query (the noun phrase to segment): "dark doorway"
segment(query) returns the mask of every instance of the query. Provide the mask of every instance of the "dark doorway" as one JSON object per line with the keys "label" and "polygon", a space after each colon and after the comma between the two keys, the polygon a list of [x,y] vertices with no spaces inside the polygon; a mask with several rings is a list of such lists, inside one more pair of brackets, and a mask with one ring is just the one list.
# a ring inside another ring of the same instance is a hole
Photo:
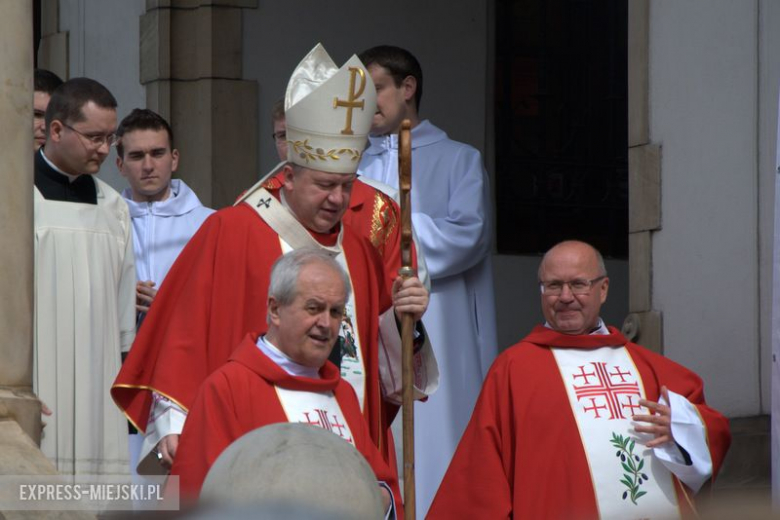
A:
{"label": "dark doorway", "polygon": [[38,64],[38,51],[40,46],[41,34],[41,0],[33,0],[33,36],[34,58],[34,67],[37,68]]}
{"label": "dark doorway", "polygon": [[628,258],[627,48],[627,0],[496,0],[496,89],[495,102],[496,144],[496,219],[498,252],[504,254],[539,254],[562,239],[575,238],[590,242],[610,258]]}

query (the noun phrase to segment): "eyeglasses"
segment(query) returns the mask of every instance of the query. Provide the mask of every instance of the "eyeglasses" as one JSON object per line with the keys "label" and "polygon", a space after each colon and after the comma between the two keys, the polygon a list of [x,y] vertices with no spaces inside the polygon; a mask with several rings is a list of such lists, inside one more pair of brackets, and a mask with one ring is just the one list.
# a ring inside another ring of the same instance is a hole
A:
{"label": "eyeglasses", "polygon": [[107,143],[109,147],[113,146],[117,143],[118,139],[117,134],[99,135],[88,135],[63,122],[61,122],[63,126],[71,130],[79,135],[83,137],[89,142],[91,147],[95,148],[99,148],[105,143]]}
{"label": "eyeglasses", "polygon": [[603,275],[591,280],[581,279],[577,279],[565,282],[563,281],[550,281],[546,282],[540,281],[539,286],[542,294],[549,296],[556,296],[561,294],[564,286],[568,286],[572,294],[577,295],[581,295],[588,294],[595,283],[606,278],[607,276]]}

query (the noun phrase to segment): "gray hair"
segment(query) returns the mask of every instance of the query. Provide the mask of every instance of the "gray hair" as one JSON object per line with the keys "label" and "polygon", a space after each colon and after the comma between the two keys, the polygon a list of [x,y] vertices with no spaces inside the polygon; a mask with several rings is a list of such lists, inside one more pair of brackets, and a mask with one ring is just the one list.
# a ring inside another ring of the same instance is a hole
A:
{"label": "gray hair", "polygon": [[341,266],[332,255],[321,249],[307,248],[300,248],[283,255],[277,259],[271,269],[268,297],[272,297],[282,306],[290,304],[295,298],[298,292],[297,282],[303,266],[317,262],[330,267],[340,276],[347,297],[348,299],[352,289],[349,277]]}

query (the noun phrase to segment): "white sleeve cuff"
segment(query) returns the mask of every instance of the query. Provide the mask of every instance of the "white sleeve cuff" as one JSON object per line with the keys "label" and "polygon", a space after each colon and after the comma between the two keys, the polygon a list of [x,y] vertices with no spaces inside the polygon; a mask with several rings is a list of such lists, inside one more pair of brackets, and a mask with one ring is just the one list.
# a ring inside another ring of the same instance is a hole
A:
{"label": "white sleeve cuff", "polygon": [[[711,476],[713,467],[711,457],[707,443],[706,429],[695,406],[684,397],[669,390],[670,404],[662,396],[658,401],[671,407],[671,430],[675,443],[670,442],[654,448],[654,453],[664,465],[684,483],[696,493]],[[679,450],[678,446],[685,450],[690,458],[692,464],[688,465]]]}
{"label": "white sleeve cuff", "polygon": [[166,472],[159,463],[154,450],[161,439],[168,435],[175,434],[181,434],[186,418],[186,412],[174,402],[153,391],[153,400],[145,433],[137,468],[138,474],[165,474]]}

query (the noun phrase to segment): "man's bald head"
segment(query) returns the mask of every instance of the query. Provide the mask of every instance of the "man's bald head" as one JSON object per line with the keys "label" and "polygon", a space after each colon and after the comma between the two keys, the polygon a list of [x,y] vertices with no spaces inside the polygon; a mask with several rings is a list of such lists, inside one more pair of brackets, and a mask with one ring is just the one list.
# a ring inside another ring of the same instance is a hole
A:
{"label": "man's bald head", "polygon": [[600,252],[588,243],[576,240],[567,240],[558,243],[545,253],[540,263],[538,271],[538,275],[540,282],[542,279],[542,269],[546,260],[549,255],[563,251],[575,252],[583,255],[592,254],[598,266],[600,276],[607,276],[607,272],[603,258]]}
{"label": "man's bald head", "polygon": [[538,274],[542,290],[541,300],[544,317],[554,330],[567,334],[587,334],[598,325],[600,307],[606,301],[609,281],[602,256],[595,248],[584,242],[571,240],[558,243],[544,255],[540,264]]}

